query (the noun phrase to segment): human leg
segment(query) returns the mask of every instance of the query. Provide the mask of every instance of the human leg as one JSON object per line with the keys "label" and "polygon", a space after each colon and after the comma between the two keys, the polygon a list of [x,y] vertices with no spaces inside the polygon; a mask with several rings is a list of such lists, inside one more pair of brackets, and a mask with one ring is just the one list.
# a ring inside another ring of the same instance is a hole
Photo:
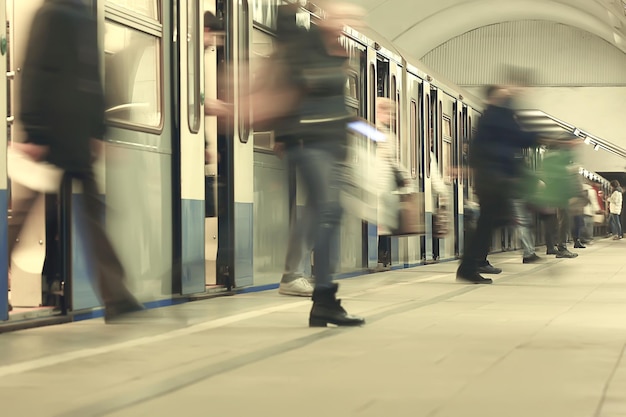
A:
{"label": "human leg", "polygon": [[480,203],[480,212],[476,228],[470,232],[467,241],[461,263],[457,271],[457,280],[461,280],[476,283],[482,283],[487,284],[492,283],[492,280],[483,278],[479,273],[480,262],[486,259],[493,230],[495,218],[502,212],[501,207],[501,202],[497,200],[502,197],[498,195],[491,195],[486,193],[478,196]]}
{"label": "human leg", "polygon": [[83,210],[80,214],[88,234],[88,249],[95,268],[97,286],[101,300],[105,307],[105,318],[112,318],[120,314],[139,310],[143,308],[127,288],[125,273],[122,265],[108,237],[102,221],[104,213],[104,205],[99,196],[97,187],[93,173],[89,172],[78,176],[83,185]]}
{"label": "human leg", "polygon": [[312,296],[313,288],[309,282],[304,276],[304,265],[312,249],[313,244],[311,235],[312,221],[310,214],[311,209],[306,205],[302,216],[298,217],[295,205],[292,211],[290,230],[285,261],[285,267],[279,287],[279,293],[284,295],[305,296]]}
{"label": "human leg", "polygon": [[523,249],[523,258],[531,258],[535,253],[535,243],[531,228],[531,217],[524,201],[517,199],[512,199],[512,208],[514,219]]}
{"label": "human leg", "polygon": [[311,216],[314,222],[316,232],[315,237],[314,263],[315,267],[315,287],[313,293],[313,305],[309,319],[309,326],[324,326],[330,323],[343,326],[360,325],[365,322],[362,318],[349,315],[341,306],[340,301],[336,299],[336,295],[338,286],[332,282],[331,275],[330,249],[332,238],[340,224],[342,211],[339,201],[339,190],[340,166],[336,157],[331,152],[311,146],[291,150],[290,155],[300,172],[302,180],[312,212]]}

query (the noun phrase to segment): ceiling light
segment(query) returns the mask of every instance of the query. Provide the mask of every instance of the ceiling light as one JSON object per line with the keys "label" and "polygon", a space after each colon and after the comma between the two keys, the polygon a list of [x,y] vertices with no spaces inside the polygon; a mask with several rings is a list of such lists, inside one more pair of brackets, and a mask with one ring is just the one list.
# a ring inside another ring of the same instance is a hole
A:
{"label": "ceiling light", "polygon": [[594,147],[594,150],[597,151],[600,149],[600,145],[598,144],[597,143]]}

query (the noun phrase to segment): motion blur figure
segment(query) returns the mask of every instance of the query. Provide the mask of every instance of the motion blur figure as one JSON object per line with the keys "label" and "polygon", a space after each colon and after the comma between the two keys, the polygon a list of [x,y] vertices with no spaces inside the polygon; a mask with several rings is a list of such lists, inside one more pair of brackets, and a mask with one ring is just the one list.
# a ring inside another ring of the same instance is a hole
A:
{"label": "motion blur figure", "polygon": [[[306,194],[315,236],[314,250],[315,284],[312,296],[313,304],[309,319],[309,326],[325,326],[329,323],[341,326],[362,325],[365,319],[350,315],[344,310],[336,296],[338,285],[332,282],[331,275],[330,254],[332,237],[340,225],[342,210],[339,200],[339,186],[342,162],[346,157],[347,135],[347,123],[351,117],[346,107],[344,91],[347,75],[348,54],[339,42],[346,19],[355,16],[356,7],[336,2],[324,2],[321,6],[327,14],[318,24],[293,36],[284,44],[280,61],[282,86],[277,90],[274,101],[261,100],[261,104],[270,102],[281,107],[272,111],[280,116],[279,131],[285,146],[286,157],[299,171]],[[255,108],[255,120],[262,115],[263,106],[257,104]],[[295,20],[297,6],[292,4],[291,14]]]}
{"label": "motion blur figure", "polygon": [[461,263],[457,271],[457,280],[478,284],[491,284],[493,280],[480,276],[481,261],[486,259],[493,230],[498,220],[510,213],[511,203],[513,196],[512,189],[521,174],[519,165],[515,157],[521,149],[537,145],[536,134],[522,131],[516,120],[512,105],[512,91],[502,86],[488,86],[487,93],[488,106],[479,122],[476,136],[470,154],[470,166],[474,169],[475,183],[475,192],[479,200],[480,210],[476,230],[468,234]]}
{"label": "motion blur figure", "polygon": [[[46,0],[34,17],[28,43],[22,74],[23,79],[19,93],[21,104],[19,115],[26,133],[26,143],[14,144],[35,160],[44,160],[62,169],[66,175],[81,182],[83,203],[80,217],[87,230],[89,255],[94,262],[98,291],[105,308],[105,320],[111,321],[126,313],[140,310],[144,308],[129,291],[125,283],[125,272],[107,236],[103,225],[104,205],[100,199],[92,165],[103,148],[102,138],[105,132],[104,115],[104,100],[99,69],[99,54],[96,22],[86,5],[80,0]],[[18,234],[30,209],[38,195],[37,191],[31,190],[13,204]],[[10,251],[14,246],[14,240],[10,245]]]}
{"label": "motion blur figure", "polygon": [[338,285],[333,283],[330,274],[330,247],[334,229],[340,227],[342,211],[339,200],[340,162],[346,158],[347,126],[350,116],[345,104],[345,86],[347,78],[347,52],[339,42],[345,20],[355,15],[355,7],[338,2],[326,1],[321,5],[328,15],[316,25],[312,25],[299,49],[300,53],[294,61],[292,76],[298,95],[297,106],[298,122],[295,128],[298,136],[302,141],[302,147],[292,147],[287,154],[300,172],[308,197],[313,203],[315,220],[317,224],[314,259],[316,279],[309,321],[309,326],[326,326],[329,322],[341,326],[360,325],[364,323],[364,319],[350,315],[344,310],[336,296]]}
{"label": "motion blur figure", "polygon": [[[343,162],[347,155],[347,124],[352,118],[345,104],[345,89],[348,65],[348,54],[339,41],[344,25],[353,26],[359,22],[363,12],[359,7],[341,2],[325,1],[317,3],[326,13],[324,18],[307,30],[295,30],[294,26],[284,28],[289,35],[279,41],[279,47],[256,90],[246,100],[242,100],[243,114],[253,114],[253,125],[255,129],[276,130],[287,160],[298,170],[306,194],[309,220],[312,224],[314,247],[315,286],[312,293],[313,305],[308,319],[311,327],[325,326],[329,323],[341,326],[363,325],[365,319],[348,314],[336,297],[339,286],[331,281],[331,243],[341,223],[340,185],[343,173]],[[285,23],[282,19],[290,18],[295,22],[298,4],[281,5],[280,14],[281,25]],[[303,252],[298,248],[296,256]],[[306,233],[303,240],[306,244]]]}
{"label": "motion blur figure", "polygon": [[612,192],[609,200],[609,204],[610,218],[609,222],[611,231],[613,235],[613,240],[618,240],[623,238],[623,235],[620,216],[622,209],[622,199],[623,190],[620,184],[617,180],[612,180],[610,183]]}

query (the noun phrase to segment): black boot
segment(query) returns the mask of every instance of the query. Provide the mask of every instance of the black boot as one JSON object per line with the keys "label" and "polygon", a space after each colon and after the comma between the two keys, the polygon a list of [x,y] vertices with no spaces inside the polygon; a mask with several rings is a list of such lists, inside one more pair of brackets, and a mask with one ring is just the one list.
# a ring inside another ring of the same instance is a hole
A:
{"label": "black boot", "polygon": [[574,244],[574,248],[586,248],[581,241],[582,240],[576,239]]}
{"label": "black boot", "polygon": [[313,305],[310,313],[309,324],[310,327],[326,327],[328,323],[334,324],[338,326],[359,326],[365,323],[364,318],[350,315],[341,306],[341,300],[336,299],[336,293],[338,289],[338,284],[332,284],[333,287],[321,289],[315,288],[313,294]]}

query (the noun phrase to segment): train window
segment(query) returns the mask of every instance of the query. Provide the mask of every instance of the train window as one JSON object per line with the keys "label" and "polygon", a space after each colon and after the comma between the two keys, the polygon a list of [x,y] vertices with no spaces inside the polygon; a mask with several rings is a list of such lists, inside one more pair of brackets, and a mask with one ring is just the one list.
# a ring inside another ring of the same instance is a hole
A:
{"label": "train window", "polygon": [[[261,73],[265,71],[274,48],[274,38],[265,32],[255,27],[252,32],[251,54],[250,69],[252,78],[251,83],[254,86],[265,81],[259,78]],[[274,138],[272,132],[255,131],[252,133],[253,137],[254,147],[262,149],[271,150],[274,145]]]}
{"label": "train window", "polygon": [[107,120],[152,128],[158,128],[162,123],[161,71],[160,39],[142,31],[107,20],[105,24],[104,50],[105,54],[105,100]]}
{"label": "train window", "polygon": [[376,106],[375,102],[377,95],[377,84],[376,71],[376,67],[372,64],[370,67],[370,78],[369,76],[370,84],[370,96],[373,103],[370,107],[370,119],[376,123],[377,119],[376,118]]}
{"label": "train window", "polygon": [[154,19],[159,21],[159,8],[160,0],[108,0],[108,3],[117,5],[129,10]]}
{"label": "train window", "polygon": [[[239,92],[239,98],[240,102],[244,100],[248,93],[245,87],[249,85],[249,64],[248,47],[250,39],[250,33],[248,0],[240,0],[240,11],[238,25],[238,41],[239,81],[240,85]],[[240,143],[247,143],[250,135],[250,131],[249,124],[245,122],[248,118],[240,112],[239,117],[239,128],[238,130]]]}
{"label": "train window", "polygon": [[442,174],[443,178],[446,183],[451,183],[451,171],[453,156],[452,149],[452,145],[451,141],[444,139],[442,149]]}
{"label": "train window", "polygon": [[443,115],[442,137],[442,156],[441,154],[442,162],[442,174],[443,178],[447,183],[451,183],[451,171],[453,164],[452,137],[452,122],[450,117]]}
{"label": "train window", "polygon": [[446,138],[452,138],[452,125],[451,120],[448,116],[444,116],[443,125],[443,137]]}
{"label": "train window", "polygon": [[360,99],[359,94],[359,88],[358,75],[354,73],[350,73],[347,78],[346,85],[346,93],[347,97],[351,98],[357,101],[361,100]]}
{"label": "train window", "polygon": [[430,95],[427,94],[425,99],[426,105],[426,141],[425,140],[426,148],[424,153],[425,155],[425,163],[426,177],[430,179],[430,169],[431,155],[433,151],[432,144],[433,139],[432,136],[433,130],[432,132],[431,117],[431,108]]}
{"label": "train window", "polygon": [[443,110],[442,102],[439,100],[438,111],[438,116],[436,120],[437,126],[436,124],[437,134],[437,158],[440,163],[439,164],[440,175],[444,176],[443,175],[444,170],[444,166],[442,150],[443,146],[442,124]]}
{"label": "train window", "polygon": [[377,91],[374,97],[389,97],[389,61],[385,58],[381,56],[377,56],[377,69],[376,73],[377,79]]}
{"label": "train window", "polygon": [[397,141],[397,158],[399,162],[401,159],[402,151],[401,142],[402,132],[401,125],[402,127],[401,120],[402,114],[401,110],[402,108],[400,105],[401,101],[400,100],[400,94],[399,90],[396,90],[396,98],[395,102],[396,106],[396,117],[397,135],[396,133]]}
{"label": "train window", "polygon": [[282,4],[284,0],[251,0],[252,17],[254,22],[267,28],[274,30],[276,29],[277,20],[278,6]]}
{"label": "train window", "polygon": [[[472,147],[472,142],[474,135],[474,130],[472,124],[472,120],[471,116],[468,116],[468,125],[467,129],[468,137],[468,161],[469,161],[471,157]],[[474,184],[473,172],[471,168],[468,163],[468,182],[472,187]]]}
{"label": "train window", "polygon": [[418,133],[417,135],[418,123],[417,104],[415,100],[411,100],[410,107],[410,145],[409,143],[410,150],[410,167],[411,175],[413,179],[417,178],[417,147]]}
{"label": "train window", "polygon": [[188,103],[188,122],[190,131],[196,133],[199,131],[201,119],[200,75],[200,50],[199,41],[200,37],[199,26],[199,2],[196,0],[188,0],[187,33],[187,49],[188,61],[187,65]]}
{"label": "train window", "polygon": [[[397,106],[396,97],[395,93],[396,89],[396,84],[397,84],[395,75],[393,75],[391,79],[390,94],[390,98],[394,101],[396,108]],[[392,132],[397,135],[397,111],[396,114],[396,122],[391,124]],[[396,154],[399,150],[397,146],[396,145]]]}

